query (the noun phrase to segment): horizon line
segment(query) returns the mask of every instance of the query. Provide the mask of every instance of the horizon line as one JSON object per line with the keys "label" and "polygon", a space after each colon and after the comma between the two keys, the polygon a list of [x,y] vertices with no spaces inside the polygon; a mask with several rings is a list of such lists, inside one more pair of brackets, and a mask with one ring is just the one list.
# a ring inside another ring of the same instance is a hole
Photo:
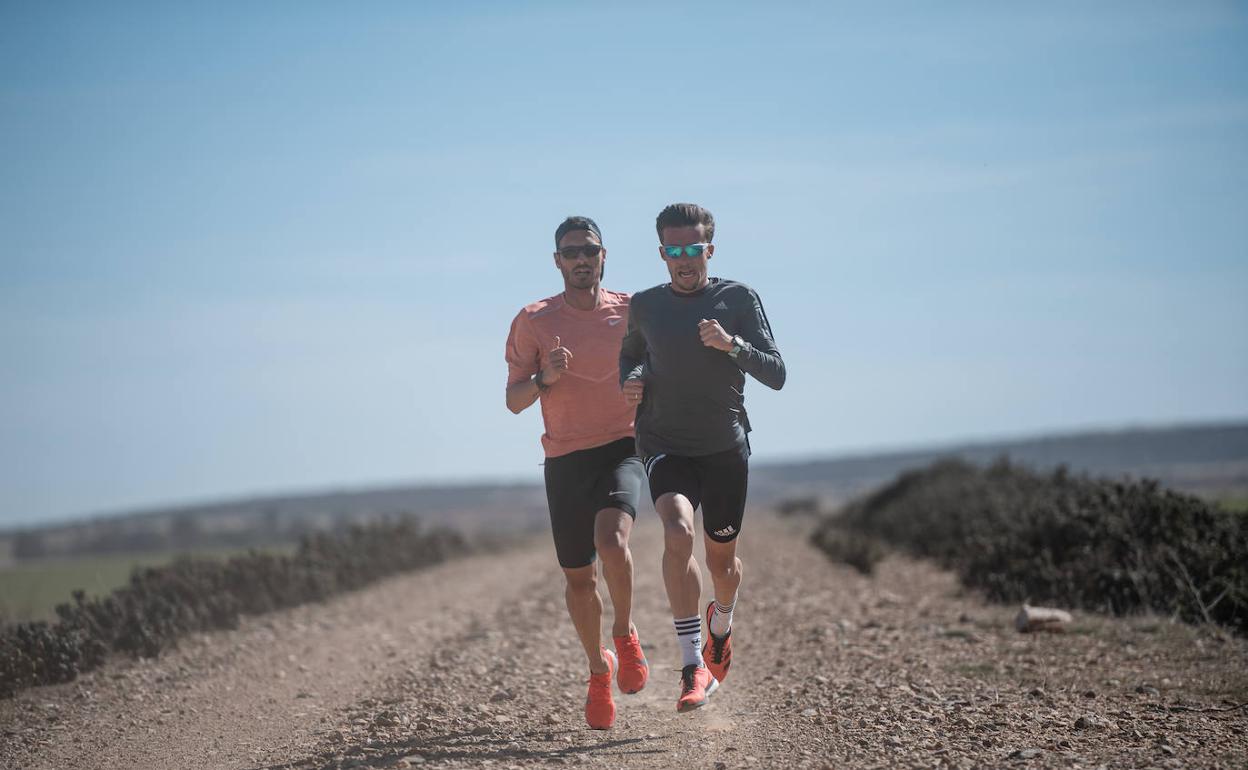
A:
{"label": "horizon line", "polygon": [[[85,523],[121,517],[159,515],[253,502],[301,499],[404,490],[446,490],[513,486],[539,487],[539,481],[506,477],[473,477],[443,481],[406,481],[396,480],[315,488],[307,487],[300,490],[227,493],[198,501],[158,503],[52,517],[42,522],[34,521],[0,524],[0,537],[34,529],[80,525]],[[1150,423],[1136,422],[1114,425],[1087,425],[1038,431],[962,437],[930,442],[868,446],[850,450],[783,455],[758,464],[758,468],[877,458],[910,454],[924,454],[1004,444],[1025,443],[1078,437],[1171,431],[1183,429],[1248,428],[1248,415],[1221,418]]]}

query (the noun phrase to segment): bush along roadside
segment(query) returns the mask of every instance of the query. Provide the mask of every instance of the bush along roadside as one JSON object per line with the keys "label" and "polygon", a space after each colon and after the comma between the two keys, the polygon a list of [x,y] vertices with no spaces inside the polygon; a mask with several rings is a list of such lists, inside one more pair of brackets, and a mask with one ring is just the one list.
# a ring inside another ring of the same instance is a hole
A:
{"label": "bush along roadside", "polygon": [[435,564],[470,550],[464,537],[447,529],[423,529],[416,518],[402,518],[353,528],[338,534],[319,533],[304,538],[292,556],[255,552],[225,560],[182,558],[167,566],[135,569],[128,584],[105,597],[87,599],[82,591],[75,591],[73,602],[57,606],[58,621],[23,623],[0,630],[0,697],[9,697],[26,687],[71,681],[79,674],[99,667],[112,652],[152,658],[176,644],[178,638],[190,632],[236,628],[242,615],[253,615],[327,598],[339,592],[359,588],[390,575]]}
{"label": "bush along roadside", "polygon": [[845,543],[856,537],[887,544],[936,561],[957,572],[965,585],[980,589],[992,600],[1006,602],[1030,601],[1121,615],[1148,609],[1187,621],[1217,623],[1242,634],[1248,633],[1248,516],[1222,509],[1195,497],[1162,488],[1155,481],[1116,481],[1071,474],[1064,468],[1042,475],[1003,459],[983,469],[955,460],[943,460],[923,469],[904,473],[890,484],[822,520],[812,539],[832,557],[844,560]]}

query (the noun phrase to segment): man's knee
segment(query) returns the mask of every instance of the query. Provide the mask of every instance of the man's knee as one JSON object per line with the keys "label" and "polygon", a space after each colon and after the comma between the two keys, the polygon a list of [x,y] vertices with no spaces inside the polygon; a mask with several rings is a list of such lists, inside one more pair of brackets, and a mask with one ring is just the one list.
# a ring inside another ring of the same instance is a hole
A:
{"label": "man's knee", "polygon": [[739,576],[741,571],[741,564],[739,559],[734,556],[722,556],[714,557],[708,551],[707,560],[707,568],[712,578],[725,579],[731,579]]}
{"label": "man's knee", "polygon": [[566,589],[569,593],[578,594],[591,593],[595,591],[597,582],[596,572],[593,563],[585,567],[572,569],[564,569]]}
{"label": "man's knee", "polygon": [[692,531],[693,523],[693,507],[688,498],[683,495],[675,493],[665,493],[656,500],[655,506],[658,514],[665,527],[681,525]]}
{"label": "man's knee", "polygon": [[706,544],[706,565],[709,573],[716,579],[731,579],[740,575],[741,569],[741,563],[735,552],[735,542],[721,543],[711,540],[708,536]]}
{"label": "man's knee", "polygon": [[632,521],[631,516],[625,511],[613,508],[600,511],[597,516],[594,536],[595,546],[599,557],[607,564],[613,564],[625,558]]}
{"label": "man's knee", "polygon": [[661,496],[656,502],[656,509],[659,514],[664,530],[665,545],[668,551],[692,551],[694,535],[693,510],[689,500],[682,495],[668,493]]}
{"label": "man's knee", "polygon": [[604,562],[613,563],[623,559],[627,550],[627,539],[625,534],[618,530],[611,530],[597,533],[595,539],[595,546],[599,556]]}
{"label": "man's knee", "polygon": [[664,537],[666,550],[681,555],[692,553],[694,541],[694,531],[692,523],[679,519],[664,522]]}

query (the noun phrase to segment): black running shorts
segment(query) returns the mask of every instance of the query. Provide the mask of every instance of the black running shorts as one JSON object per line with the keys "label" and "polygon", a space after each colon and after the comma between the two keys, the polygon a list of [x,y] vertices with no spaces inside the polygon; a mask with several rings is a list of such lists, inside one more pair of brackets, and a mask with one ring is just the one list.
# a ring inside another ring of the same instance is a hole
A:
{"label": "black running shorts", "polygon": [[592,564],[596,556],[594,530],[597,513],[603,509],[616,508],[635,518],[640,499],[643,477],[641,461],[635,454],[634,438],[624,438],[604,445],[545,459],[545,483],[553,535],[559,564],[564,568],[578,568]]}
{"label": "black running shorts", "polygon": [[748,487],[748,460],[750,452],[747,445],[711,455],[692,457],[662,454],[644,458],[644,464],[648,475],[652,500],[656,502],[664,494],[677,493],[686,497],[695,509],[702,507],[703,525],[706,536],[717,542],[730,542],[737,537],[741,529]]}

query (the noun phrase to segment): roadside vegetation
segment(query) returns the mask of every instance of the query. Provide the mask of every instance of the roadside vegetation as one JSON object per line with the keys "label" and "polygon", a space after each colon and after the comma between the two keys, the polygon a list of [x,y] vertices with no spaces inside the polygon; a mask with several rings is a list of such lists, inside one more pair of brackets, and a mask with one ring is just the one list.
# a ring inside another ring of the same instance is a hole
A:
{"label": "roadside vegetation", "polygon": [[390,575],[435,564],[471,549],[460,534],[446,529],[425,529],[412,517],[355,526],[339,534],[320,533],[306,536],[291,554],[255,551],[225,559],[181,557],[166,565],[133,568],[128,583],[105,596],[89,597],[84,590],[73,591],[74,601],[56,606],[56,621],[33,621],[8,625],[0,630],[0,697],[8,697],[27,687],[71,681],[80,673],[94,669],[114,653],[154,658],[187,633],[237,627],[240,618],[327,598],[337,593],[360,588]]}
{"label": "roadside vegetation", "polygon": [[903,474],[888,485],[823,518],[812,538],[829,556],[868,572],[889,547],[931,559],[956,572],[965,585],[981,590],[992,601],[1046,604],[1120,615],[1149,610],[1193,623],[1213,623],[1248,634],[1248,516],[1195,497],[1165,489],[1152,480],[1117,481],[1072,474],[1063,467],[1044,475],[1002,459],[983,469],[957,460],[946,460]]}
{"label": "roadside vegetation", "polygon": [[1217,505],[1221,508],[1228,511],[1243,514],[1248,514],[1248,497],[1225,497],[1217,501]]}
{"label": "roadside vegetation", "polygon": [[82,590],[87,598],[106,596],[129,582],[131,573],[137,568],[166,566],[179,559],[226,559],[256,550],[289,555],[295,551],[295,542],[285,545],[265,546],[259,549],[232,547],[189,549],[161,552],[124,553],[26,561],[0,568],[0,626],[21,622],[56,619],[56,607],[69,599],[76,590]]}

